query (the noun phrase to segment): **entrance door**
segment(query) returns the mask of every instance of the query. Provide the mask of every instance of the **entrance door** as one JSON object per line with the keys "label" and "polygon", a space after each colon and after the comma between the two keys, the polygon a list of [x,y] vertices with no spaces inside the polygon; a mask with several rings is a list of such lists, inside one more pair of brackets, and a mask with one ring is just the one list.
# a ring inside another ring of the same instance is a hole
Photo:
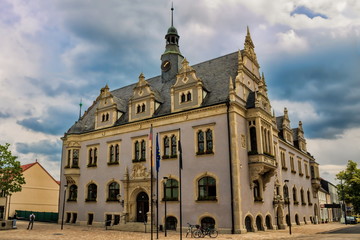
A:
{"label": "entrance door", "polygon": [[147,213],[149,210],[149,199],[148,195],[144,192],[140,192],[137,197],[136,199],[137,205],[137,217],[136,221],[138,222],[142,222],[147,221]]}

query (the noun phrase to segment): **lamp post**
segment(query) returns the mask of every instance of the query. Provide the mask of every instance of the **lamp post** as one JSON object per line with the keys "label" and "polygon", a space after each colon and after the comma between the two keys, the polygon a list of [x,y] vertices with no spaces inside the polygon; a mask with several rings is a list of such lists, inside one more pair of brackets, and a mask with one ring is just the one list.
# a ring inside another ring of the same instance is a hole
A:
{"label": "lamp post", "polygon": [[344,189],[344,187],[342,182],[342,178],[340,181],[341,181],[342,197],[343,203],[344,217],[344,221],[345,225],[347,225],[346,212],[346,206],[344,192],[345,194]]}
{"label": "lamp post", "polygon": [[290,197],[289,190],[286,183],[290,182],[288,181],[290,180],[284,180],[287,191],[287,196],[285,196],[287,201],[288,207],[288,211],[289,221],[288,226],[289,224],[289,232],[290,236],[292,234],[291,229],[291,220],[290,205]]}
{"label": "lamp post", "polygon": [[164,212],[165,216],[165,220],[164,227],[165,237],[167,237],[166,221],[167,213],[167,202],[166,189],[166,185],[168,178],[169,177],[163,177],[164,185],[164,199],[165,209],[164,207],[165,213]]}
{"label": "lamp post", "polygon": [[66,193],[67,185],[64,185],[64,193],[63,202],[62,217],[61,230],[63,230],[64,218],[65,203],[66,199]]}

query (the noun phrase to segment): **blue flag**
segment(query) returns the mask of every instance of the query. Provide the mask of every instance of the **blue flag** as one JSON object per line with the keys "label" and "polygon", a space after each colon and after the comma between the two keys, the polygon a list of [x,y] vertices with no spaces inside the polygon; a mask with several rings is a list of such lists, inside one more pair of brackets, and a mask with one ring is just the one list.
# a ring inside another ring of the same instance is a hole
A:
{"label": "blue flag", "polygon": [[160,152],[158,138],[158,132],[156,135],[156,171],[159,172],[160,164]]}

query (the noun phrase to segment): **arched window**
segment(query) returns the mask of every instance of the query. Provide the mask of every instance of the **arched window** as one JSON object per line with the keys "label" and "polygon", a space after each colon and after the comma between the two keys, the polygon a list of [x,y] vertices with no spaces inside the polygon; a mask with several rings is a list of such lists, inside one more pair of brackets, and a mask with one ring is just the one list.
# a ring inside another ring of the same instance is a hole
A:
{"label": "arched window", "polygon": [[205,152],[204,145],[204,132],[200,130],[197,135],[198,145],[198,154],[203,154]]}
{"label": "arched window", "polygon": [[181,101],[182,103],[186,101],[186,97],[184,93],[182,93],[181,96]]}
{"label": "arched window", "polygon": [[86,201],[96,201],[97,195],[97,185],[92,183],[92,185],[91,183],[88,187],[88,192]]}
{"label": "arched window", "polygon": [[170,153],[170,141],[168,137],[169,136],[165,136],[163,142],[164,140],[164,155],[165,157],[169,157]]}
{"label": "arched window", "polygon": [[106,121],[110,120],[109,119],[109,113],[106,113]]}
{"label": "arched window", "polygon": [[174,179],[169,179],[166,181],[166,185],[164,182],[164,199],[166,199],[166,201],[177,201],[178,199],[178,181]]}
{"label": "arched window", "polygon": [[141,111],[141,107],[142,106],[138,105],[137,104],[136,113],[140,113]]}
{"label": "arched window", "polygon": [[118,200],[117,197],[119,193],[119,188],[120,188],[118,183],[117,182],[113,182],[108,185],[108,199],[106,200],[111,201],[116,201]]}
{"label": "arched window", "polygon": [[301,188],[300,193],[301,201],[302,205],[306,205],[304,194],[304,190],[302,189]]}
{"label": "arched window", "polygon": [[311,201],[311,197],[309,189],[307,192],[308,204],[311,205],[312,204]]}
{"label": "arched window", "polygon": [[177,224],[177,220],[176,218],[172,216],[168,216],[166,219],[166,222],[165,226],[167,230],[176,230]]}
{"label": "arched window", "polygon": [[142,112],[145,112],[146,107],[144,103],[143,102],[141,109]]}
{"label": "arched window", "polygon": [[115,162],[119,162],[119,146],[117,143],[115,146]]}
{"label": "arched window", "polygon": [[216,181],[214,178],[210,177],[202,177],[198,182],[198,200],[216,200]]}
{"label": "arched window", "polygon": [[189,91],[187,94],[187,101],[191,101],[191,93]]}
{"label": "arched window", "polygon": [[250,141],[251,149],[251,153],[256,154],[257,154],[257,144],[256,129],[255,127],[251,127],[250,130]]}
{"label": "arched window", "polygon": [[138,161],[140,160],[140,145],[138,141],[136,141],[134,147],[135,151],[134,156],[135,154],[135,159],[133,160]]}
{"label": "arched window", "polygon": [[142,140],[141,145],[141,160],[144,161],[146,160],[146,144],[145,140]]}
{"label": "arched window", "polygon": [[253,183],[253,191],[254,201],[262,201],[261,191],[260,184],[258,180],[255,180]]}
{"label": "arched window", "polygon": [[256,222],[257,230],[260,231],[264,231],[263,222],[263,220],[261,216],[259,214],[256,218]]}
{"label": "arched window", "polygon": [[212,153],[213,151],[213,143],[212,130],[210,129],[209,128],[206,132],[206,152],[208,153]]}
{"label": "arched window", "polygon": [[77,191],[78,187],[75,185],[71,185],[69,189],[69,194],[68,201],[76,201],[77,199]]}
{"label": "arched window", "polygon": [[177,142],[176,137],[174,134],[171,138],[171,157],[176,157],[177,155]]}
{"label": "arched window", "polygon": [[114,162],[114,147],[112,144],[109,148],[109,162],[112,163]]}
{"label": "arched window", "polygon": [[209,228],[214,229],[215,227],[215,220],[211,217],[205,217],[201,219],[201,226],[206,229],[207,228]]}
{"label": "arched window", "polygon": [[292,192],[293,190],[293,198],[294,204],[298,204],[297,194],[297,190],[296,187],[293,187]]}

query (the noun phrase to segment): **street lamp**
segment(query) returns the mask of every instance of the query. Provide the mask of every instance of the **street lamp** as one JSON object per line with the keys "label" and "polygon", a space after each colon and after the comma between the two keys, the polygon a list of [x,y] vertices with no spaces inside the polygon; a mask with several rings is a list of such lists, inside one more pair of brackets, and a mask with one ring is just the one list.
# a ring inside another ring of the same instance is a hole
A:
{"label": "street lamp", "polygon": [[167,213],[167,202],[166,189],[166,185],[168,178],[169,177],[163,177],[164,185],[164,196],[165,212],[165,220],[164,227],[165,237],[167,237],[166,221]]}
{"label": "street lamp", "polygon": [[61,230],[63,230],[64,218],[65,203],[66,199],[66,193],[67,185],[64,185],[64,193],[63,202],[62,217]]}
{"label": "street lamp", "polygon": [[286,183],[290,182],[288,181],[290,180],[284,180],[287,191],[287,195],[285,197],[288,205],[288,209],[289,223],[288,222],[289,228],[289,232],[290,236],[292,234],[291,229],[291,221],[290,206],[290,196],[288,187]]}

